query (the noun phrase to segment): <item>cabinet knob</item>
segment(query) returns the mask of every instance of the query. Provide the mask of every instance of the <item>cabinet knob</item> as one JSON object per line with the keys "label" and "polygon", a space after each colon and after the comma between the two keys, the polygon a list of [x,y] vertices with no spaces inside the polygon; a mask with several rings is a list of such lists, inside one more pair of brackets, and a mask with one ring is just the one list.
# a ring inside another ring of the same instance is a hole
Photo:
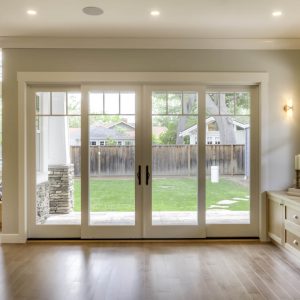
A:
{"label": "cabinet knob", "polygon": [[298,215],[294,215],[293,218],[294,219],[296,220],[299,219]]}
{"label": "cabinet knob", "polygon": [[299,241],[295,240],[293,242],[294,245],[298,246],[298,242]]}

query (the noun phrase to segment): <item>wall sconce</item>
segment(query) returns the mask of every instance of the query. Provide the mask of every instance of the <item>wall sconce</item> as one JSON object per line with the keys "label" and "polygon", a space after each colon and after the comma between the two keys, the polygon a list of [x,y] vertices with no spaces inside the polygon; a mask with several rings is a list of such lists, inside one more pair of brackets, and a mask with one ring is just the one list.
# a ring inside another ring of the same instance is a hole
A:
{"label": "wall sconce", "polygon": [[290,105],[286,104],[283,109],[284,109],[285,112],[293,111],[293,105]]}

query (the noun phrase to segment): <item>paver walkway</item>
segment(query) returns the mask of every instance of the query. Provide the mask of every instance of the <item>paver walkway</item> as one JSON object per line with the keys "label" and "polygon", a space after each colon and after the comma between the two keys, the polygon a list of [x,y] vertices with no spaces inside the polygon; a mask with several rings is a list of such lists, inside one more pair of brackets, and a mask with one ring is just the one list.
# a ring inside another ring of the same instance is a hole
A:
{"label": "paver walkway", "polygon": [[[245,224],[249,223],[250,217],[249,211],[231,211],[223,209],[209,209],[206,213],[206,222],[209,224]],[[153,212],[153,225],[173,225],[177,224],[188,225],[193,225],[197,224],[197,213],[189,211],[164,211],[160,212]],[[91,212],[91,221],[92,225],[134,225],[134,212]],[[51,214],[49,218],[47,219],[45,224],[80,224],[80,212],[72,212],[68,214]]]}

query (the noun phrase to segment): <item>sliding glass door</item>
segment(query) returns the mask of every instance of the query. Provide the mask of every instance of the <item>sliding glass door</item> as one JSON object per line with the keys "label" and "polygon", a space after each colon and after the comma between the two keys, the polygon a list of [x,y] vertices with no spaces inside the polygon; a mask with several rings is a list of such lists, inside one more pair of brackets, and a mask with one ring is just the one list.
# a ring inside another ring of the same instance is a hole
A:
{"label": "sliding glass door", "polygon": [[83,85],[78,87],[54,88],[30,88],[28,108],[28,162],[29,236],[35,238],[152,238],[249,237],[258,235],[258,156],[258,87],[213,87],[197,85],[143,85]]}
{"label": "sliding glass door", "polygon": [[206,235],[213,237],[253,237],[258,235],[258,192],[259,172],[258,168],[259,162],[259,133],[258,90],[256,86],[248,87],[238,86],[236,87],[207,87],[205,97],[206,114],[205,121],[205,152],[206,164],[205,168],[206,178],[205,182],[206,198]]}
{"label": "sliding glass door", "polygon": [[141,238],[142,223],[141,208],[142,203],[141,168],[141,136],[140,115],[141,95],[139,87],[123,86],[87,86],[83,88],[84,101],[82,111],[84,116],[82,124],[84,135],[82,152],[85,158],[82,162],[82,181],[84,186],[82,190],[83,205],[82,216],[83,221],[82,228],[82,238]]}
{"label": "sliding glass door", "polygon": [[[204,170],[205,161],[200,154],[205,149],[203,144],[196,141],[202,141],[203,137],[200,133],[204,128],[204,89],[198,86],[150,86],[145,89],[147,107],[143,110],[144,116],[145,139],[144,148],[147,181],[144,190],[145,201],[144,212],[144,236],[152,238],[198,238],[205,237],[205,205],[203,200],[205,196],[204,189],[200,188],[201,179],[205,177]],[[192,139],[183,135],[184,131],[188,128],[195,131]]]}
{"label": "sliding glass door", "polygon": [[145,93],[147,106],[144,110],[145,130],[146,135],[145,146],[145,162],[149,178],[144,189],[144,233],[145,237],[166,238],[233,237],[254,237],[258,235],[258,191],[257,184],[259,176],[258,167],[258,135],[258,87],[233,87],[167,86],[148,86]]}
{"label": "sliding glass door", "polygon": [[80,237],[81,211],[81,173],[80,169],[81,151],[81,91],[79,86],[69,88],[29,88],[29,99],[27,109],[27,121],[28,132],[27,136],[28,148],[28,170],[27,168],[29,206],[28,225],[29,237],[40,238],[75,238]]}

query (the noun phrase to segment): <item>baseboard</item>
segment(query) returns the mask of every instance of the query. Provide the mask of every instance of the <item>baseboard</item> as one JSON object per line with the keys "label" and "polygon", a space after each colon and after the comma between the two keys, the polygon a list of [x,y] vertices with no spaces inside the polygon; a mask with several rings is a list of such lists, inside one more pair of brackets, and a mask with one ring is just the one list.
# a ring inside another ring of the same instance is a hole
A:
{"label": "baseboard", "polygon": [[19,243],[26,243],[27,239],[27,237],[23,235],[19,234],[0,234],[0,244]]}
{"label": "baseboard", "polygon": [[195,239],[31,239],[33,238],[27,240],[27,243],[72,243],[76,244],[87,243],[97,243],[101,244],[106,243],[151,243],[198,243],[261,243],[258,238],[229,238],[227,239],[223,238]]}

